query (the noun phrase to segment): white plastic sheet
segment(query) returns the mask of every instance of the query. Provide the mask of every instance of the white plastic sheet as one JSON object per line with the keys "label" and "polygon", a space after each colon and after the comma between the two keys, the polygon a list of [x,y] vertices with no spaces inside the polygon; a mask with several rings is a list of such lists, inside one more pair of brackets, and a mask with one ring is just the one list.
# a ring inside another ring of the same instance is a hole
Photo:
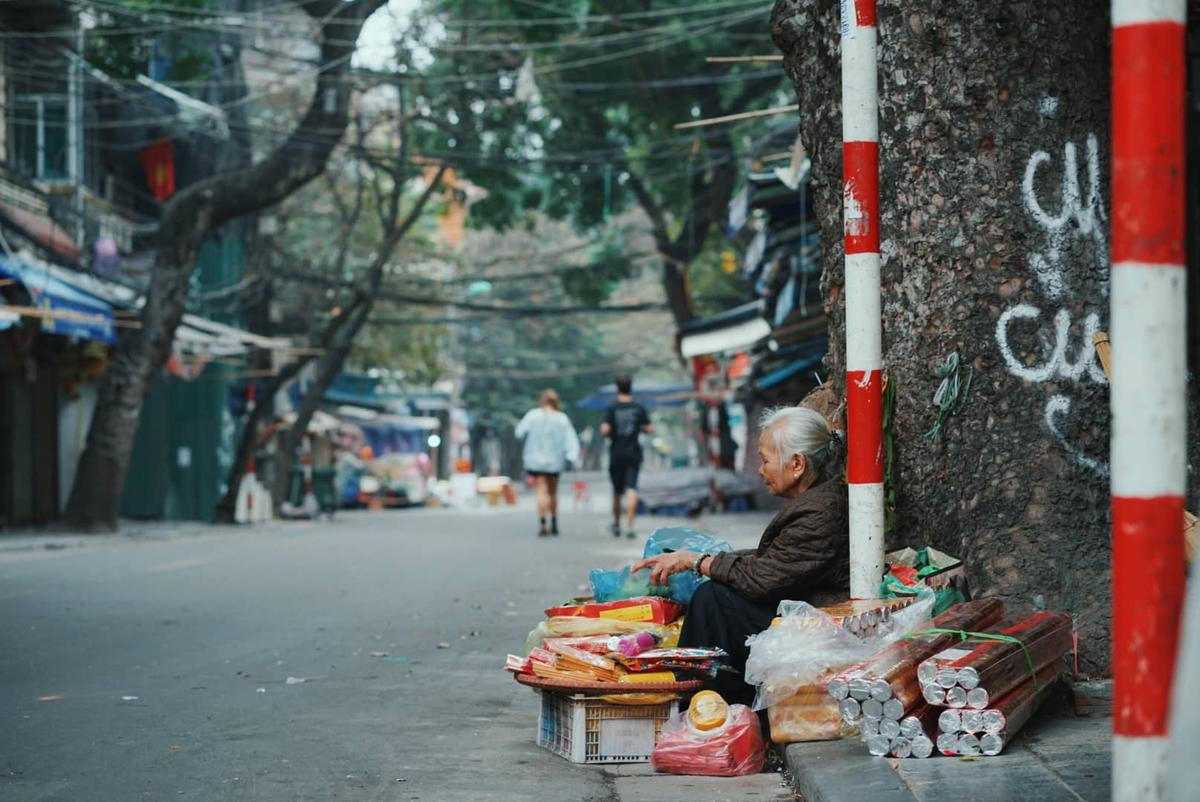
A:
{"label": "white plastic sheet", "polygon": [[889,620],[880,624],[872,636],[862,637],[852,634],[824,612],[802,601],[782,601],[778,610],[781,622],[747,639],[750,651],[745,670],[745,682],[760,686],[753,709],[762,710],[793,695],[802,687],[823,682],[838,671],[866,659],[908,633],[928,626],[934,603],[933,593],[926,593],[912,604],[892,614]]}

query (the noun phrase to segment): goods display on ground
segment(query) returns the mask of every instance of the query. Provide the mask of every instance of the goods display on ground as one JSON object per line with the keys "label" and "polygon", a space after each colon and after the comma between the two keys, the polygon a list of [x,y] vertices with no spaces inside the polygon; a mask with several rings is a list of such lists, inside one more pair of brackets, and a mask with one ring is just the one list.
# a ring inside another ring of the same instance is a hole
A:
{"label": "goods display on ground", "polygon": [[[1049,695],[1063,673],[1074,642],[1073,621],[1064,613],[1007,614],[1000,599],[948,602],[947,590],[961,591],[960,565],[926,549],[891,563],[888,574],[914,593],[891,598],[847,601],[818,608],[799,601],[783,601],[769,628],[747,639],[750,650],[743,679],[760,688],[753,707],[732,705],[702,685],[723,670],[724,650],[678,646],[687,602],[703,577],[654,589],[671,595],[622,596],[646,582],[629,571],[593,571],[593,589],[604,586],[607,598],[584,597],[551,607],[526,640],[526,655],[507,655],[505,668],[541,695],[537,744],[579,763],[651,762],[658,771],[731,776],[761,769],[764,739],[755,709],[766,710],[771,740],[780,743],[859,737],[870,755],[921,759],[941,755],[987,756],[1000,754]],[[661,553],[710,536],[680,527],[652,535],[646,550]]]}
{"label": "goods display on ground", "polygon": [[831,698],[837,699],[844,721],[858,725],[868,752],[875,756],[928,757],[935,750],[945,755],[998,755],[1050,693],[1058,677],[1065,672],[1064,657],[1072,650],[1072,621],[1066,614],[1047,612],[1003,618],[1003,606],[995,599],[960,604],[933,620],[929,628],[916,631],[873,657],[832,678],[826,686]]}
{"label": "goods display on ground", "polygon": [[[528,636],[525,656],[509,654],[504,667],[521,682],[542,694],[536,743],[575,763],[648,762],[669,718],[678,711],[680,695],[699,690],[702,679],[716,675],[725,653],[718,649],[678,648],[684,603],[660,596],[647,595],[616,599],[611,591],[606,601],[581,598],[545,609],[546,617]],[[715,752],[709,756],[726,767],[743,764],[741,759],[730,762]],[[675,528],[666,535],[673,540],[696,533]],[[671,587],[671,591],[694,590],[695,580],[688,586]],[[761,738],[756,717],[753,722],[760,753]],[[595,577],[608,577],[612,572],[593,572]],[[637,581],[624,581],[625,588],[638,586]],[[744,750],[747,735],[736,740]],[[661,552],[663,539],[652,539]]]}

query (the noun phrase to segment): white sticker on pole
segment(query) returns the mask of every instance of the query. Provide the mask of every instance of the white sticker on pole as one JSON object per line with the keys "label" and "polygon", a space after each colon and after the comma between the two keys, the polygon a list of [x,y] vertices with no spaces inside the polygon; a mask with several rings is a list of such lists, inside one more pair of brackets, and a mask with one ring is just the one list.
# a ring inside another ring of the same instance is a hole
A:
{"label": "white sticker on pole", "polygon": [[854,0],[840,0],[840,33],[842,38],[853,38],[855,29],[854,16],[855,12],[854,7]]}

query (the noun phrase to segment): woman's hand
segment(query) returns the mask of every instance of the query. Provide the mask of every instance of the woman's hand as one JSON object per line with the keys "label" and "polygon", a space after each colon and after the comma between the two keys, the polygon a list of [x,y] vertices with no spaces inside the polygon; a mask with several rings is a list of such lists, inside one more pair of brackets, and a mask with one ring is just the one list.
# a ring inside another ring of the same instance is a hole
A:
{"label": "woman's hand", "polygon": [[651,570],[650,579],[652,585],[666,585],[669,577],[673,574],[692,569],[696,559],[700,556],[698,552],[684,551],[678,551],[659,555],[645,559],[637,563],[632,567],[631,572],[636,572],[646,568]]}

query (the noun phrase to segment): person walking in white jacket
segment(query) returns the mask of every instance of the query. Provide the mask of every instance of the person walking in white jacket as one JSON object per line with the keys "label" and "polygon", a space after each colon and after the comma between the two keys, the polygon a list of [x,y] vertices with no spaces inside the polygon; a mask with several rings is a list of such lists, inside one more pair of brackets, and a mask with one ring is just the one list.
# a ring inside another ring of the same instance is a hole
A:
{"label": "person walking in white jacket", "polygon": [[[557,512],[557,495],[559,475],[564,471],[568,463],[578,463],[580,447],[576,432],[568,417],[561,411],[559,398],[555,390],[547,389],[541,395],[538,406],[526,413],[515,429],[516,438],[524,438],[523,462],[526,472],[534,481],[539,521],[539,536],[558,535]],[[547,529],[547,514],[551,520]]]}

